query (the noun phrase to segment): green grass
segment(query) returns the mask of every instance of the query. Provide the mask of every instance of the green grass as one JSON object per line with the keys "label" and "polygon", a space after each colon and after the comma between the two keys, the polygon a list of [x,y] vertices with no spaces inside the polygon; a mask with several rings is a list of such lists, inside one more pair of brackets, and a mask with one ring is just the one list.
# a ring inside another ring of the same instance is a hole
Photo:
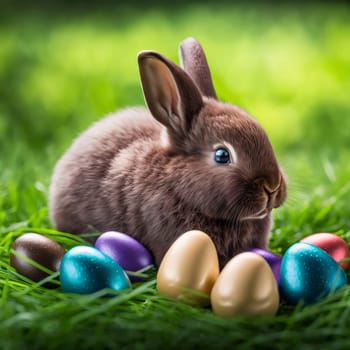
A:
{"label": "green grass", "polygon": [[275,7],[256,2],[252,5],[183,5],[179,8],[166,9],[159,7],[105,7],[92,9],[56,7],[54,11],[27,6],[24,11],[6,9],[0,13],[0,289],[0,349],[82,349],[87,348],[108,349],[117,348],[154,349],[211,348],[254,349],[258,348],[347,349],[350,345],[350,286],[345,287],[317,304],[305,308],[282,305],[276,317],[235,318],[228,320],[215,316],[209,309],[197,309],[167,300],[156,293],[154,271],[149,282],[135,285],[132,292],[121,292],[110,298],[100,297],[112,291],[104,291],[90,296],[68,295],[58,290],[49,290],[20,276],[8,263],[12,241],[23,232],[38,232],[54,239],[67,248],[82,243],[79,238],[55,231],[49,221],[47,209],[47,191],[54,164],[76,135],[94,121],[116,109],[143,103],[136,62],[136,53],[143,49],[154,49],[177,61],[177,44],[187,36],[197,37],[205,47],[218,94],[222,99],[238,104],[257,117],[267,131],[289,179],[289,197],[287,203],[276,211],[270,244],[272,250],[282,253],[293,243],[309,234],[322,231],[337,233],[350,244],[350,24],[350,8],[343,4],[280,5]]}

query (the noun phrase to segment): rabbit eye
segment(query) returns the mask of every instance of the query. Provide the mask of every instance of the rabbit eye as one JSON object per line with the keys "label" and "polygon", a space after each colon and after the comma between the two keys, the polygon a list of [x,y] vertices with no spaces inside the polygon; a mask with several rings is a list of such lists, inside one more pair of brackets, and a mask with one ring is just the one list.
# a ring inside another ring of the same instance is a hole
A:
{"label": "rabbit eye", "polygon": [[230,154],[228,150],[224,148],[221,147],[221,148],[216,149],[214,155],[214,159],[216,163],[222,164],[226,164],[230,163]]}

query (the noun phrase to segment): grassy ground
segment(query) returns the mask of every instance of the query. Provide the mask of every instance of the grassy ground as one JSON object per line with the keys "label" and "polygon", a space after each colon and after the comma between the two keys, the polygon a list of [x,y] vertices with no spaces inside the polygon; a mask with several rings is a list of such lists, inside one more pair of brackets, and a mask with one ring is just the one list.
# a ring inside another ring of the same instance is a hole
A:
{"label": "grassy ground", "polygon": [[206,50],[218,94],[223,99],[240,105],[260,120],[270,136],[279,158],[289,177],[289,199],[284,207],[276,211],[270,246],[272,250],[281,253],[292,243],[309,234],[320,231],[335,232],[350,242],[350,165],[349,158],[350,136],[350,8],[340,4],[280,5],[275,7],[256,4],[250,7],[243,5],[184,5],[180,8],[73,8],[35,8],[28,6],[23,10],[6,8],[0,15],[0,288],[0,349],[40,348],[44,349],[125,348],[143,349],[216,348],[253,349],[259,348],[346,349],[350,347],[350,286],[346,287],[318,304],[304,308],[282,305],[277,317],[222,319],[217,317],[208,309],[196,309],[163,299],[156,292],[153,272],[150,282],[135,286],[132,292],[118,294],[112,298],[101,298],[101,294],[89,296],[66,295],[57,290],[47,290],[17,274],[9,265],[9,250],[14,239],[23,232],[35,231],[53,238],[68,248],[80,243],[77,238],[57,232],[52,228],[47,215],[47,191],[53,165],[74,137],[92,122],[109,112],[129,105],[143,104],[136,63],[136,53],[143,49],[156,49],[176,61],[178,42],[190,35],[199,38]]}

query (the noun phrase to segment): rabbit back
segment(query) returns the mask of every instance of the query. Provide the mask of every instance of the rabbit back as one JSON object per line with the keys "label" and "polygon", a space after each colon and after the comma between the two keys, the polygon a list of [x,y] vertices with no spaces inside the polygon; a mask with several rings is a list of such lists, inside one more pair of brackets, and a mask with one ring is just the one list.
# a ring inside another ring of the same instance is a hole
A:
{"label": "rabbit back", "polygon": [[[146,109],[141,107],[127,109],[110,115],[95,123],[78,137],[57,163],[52,176],[49,194],[49,209],[51,220],[60,231],[73,233],[94,232],[114,227],[112,215],[119,217],[118,224],[120,230],[126,229],[125,224],[121,219],[126,215],[121,198],[125,192],[123,185],[125,176],[133,169],[138,160],[134,158],[142,158],[145,150],[149,150],[150,144],[155,145],[160,137],[161,125],[155,121]],[[110,184],[111,173],[117,183]],[[113,188],[116,192],[112,194]],[[118,211],[115,207],[117,203]]]}

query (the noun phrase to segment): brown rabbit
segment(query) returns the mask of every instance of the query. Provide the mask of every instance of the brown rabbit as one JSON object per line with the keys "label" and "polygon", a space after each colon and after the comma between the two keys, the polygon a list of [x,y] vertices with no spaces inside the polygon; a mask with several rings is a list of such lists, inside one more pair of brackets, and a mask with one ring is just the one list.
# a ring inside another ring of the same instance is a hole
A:
{"label": "brown rabbit", "polygon": [[217,247],[221,267],[235,254],[254,247],[266,248],[271,224],[271,210],[285,202],[287,188],[285,177],[278,164],[268,137],[257,121],[238,107],[217,101],[205,56],[199,43],[191,37],[180,44],[181,68],[156,52],[144,51],[139,54],[138,61],[143,90],[150,112],[144,108],[131,108],[110,115],[93,125],[75,140],[71,147],[58,162],[55,168],[50,189],[49,204],[52,221],[59,230],[74,233],[115,230],[129,234],[138,240],[153,253],[158,265],[165,253],[177,237],[188,230],[199,229],[209,234]]}

